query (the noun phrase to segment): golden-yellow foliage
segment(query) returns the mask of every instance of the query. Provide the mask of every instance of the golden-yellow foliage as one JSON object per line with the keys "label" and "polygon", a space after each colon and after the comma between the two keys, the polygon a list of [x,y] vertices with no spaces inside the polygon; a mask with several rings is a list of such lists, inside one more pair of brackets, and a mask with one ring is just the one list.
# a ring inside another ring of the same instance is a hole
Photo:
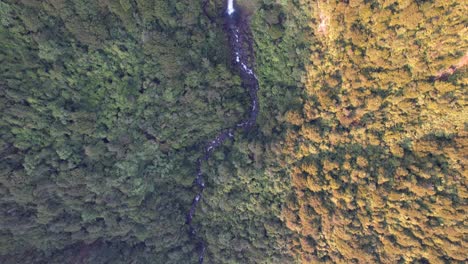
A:
{"label": "golden-yellow foliage", "polygon": [[[284,153],[294,165],[291,175],[300,210],[294,212],[285,207],[286,223],[295,233],[299,242],[293,249],[303,263],[318,263],[327,260],[334,263],[409,263],[425,259],[432,263],[445,263],[443,259],[449,259],[451,263],[461,263],[468,258],[466,221],[468,192],[467,155],[468,151],[466,101],[466,66],[468,62],[465,18],[468,11],[463,1],[447,0],[423,1],[401,0],[369,1],[312,1],[300,0],[301,4],[310,8],[310,27],[317,39],[311,46],[311,55],[304,81],[305,95],[315,99],[304,102],[302,111],[288,112],[284,118],[292,125],[287,132]],[[294,220],[293,213],[299,214],[300,221]]]}

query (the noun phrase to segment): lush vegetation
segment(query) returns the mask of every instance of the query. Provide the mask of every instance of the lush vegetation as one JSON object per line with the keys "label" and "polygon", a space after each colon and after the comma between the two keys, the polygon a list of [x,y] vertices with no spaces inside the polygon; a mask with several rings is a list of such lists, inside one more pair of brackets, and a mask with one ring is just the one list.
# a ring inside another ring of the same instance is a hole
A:
{"label": "lush vegetation", "polygon": [[[466,159],[467,145],[465,104],[466,68],[462,58],[466,58],[466,4],[456,0],[399,1],[372,1],[238,0],[250,14],[254,38],[261,110],[256,128],[226,144],[205,167],[207,187],[193,220],[208,246],[207,263],[426,263],[458,263],[466,259]],[[224,1],[124,0],[0,0],[0,263],[196,263],[196,247],[187,234],[185,215],[194,195],[192,185],[201,144],[245,117],[250,101],[232,67],[221,18]],[[453,64],[456,70],[446,71]]]}
{"label": "lush vegetation", "polygon": [[[331,262],[337,263],[461,263],[467,259],[466,235],[467,183],[466,165],[467,141],[466,89],[466,68],[461,68],[467,58],[466,25],[466,6],[458,1],[363,1],[303,3],[310,8],[310,24],[317,42],[311,45],[312,52],[307,70],[302,108],[290,111],[286,116],[291,126],[287,134],[286,162],[291,168],[291,176],[296,194],[288,202],[283,212],[287,226],[297,234],[293,248],[303,263]],[[457,71],[445,78],[437,78],[450,65],[457,65]]]}

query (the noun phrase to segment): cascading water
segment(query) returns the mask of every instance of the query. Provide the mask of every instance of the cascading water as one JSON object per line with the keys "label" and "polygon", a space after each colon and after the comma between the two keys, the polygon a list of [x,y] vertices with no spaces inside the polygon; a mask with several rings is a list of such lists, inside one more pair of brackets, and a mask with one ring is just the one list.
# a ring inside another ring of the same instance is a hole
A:
{"label": "cascading water", "polygon": [[234,0],[228,0],[227,10],[226,11],[228,15],[230,15],[234,13],[235,12],[234,5]]}
{"label": "cascading water", "polygon": [[251,105],[248,118],[236,124],[233,128],[229,128],[221,132],[213,139],[205,144],[201,157],[197,159],[197,174],[193,184],[199,189],[193,200],[190,209],[187,214],[186,219],[186,223],[189,227],[189,234],[192,239],[195,240],[199,249],[199,263],[203,264],[206,248],[205,242],[197,233],[197,231],[193,225],[192,221],[198,204],[201,200],[203,192],[205,188],[205,183],[203,178],[202,165],[203,161],[208,161],[212,153],[223,144],[226,139],[234,137],[237,128],[248,130],[255,124],[259,110],[259,106],[257,92],[259,88],[258,80],[253,70],[253,66],[248,66],[253,63],[252,40],[250,37],[250,28],[248,22],[242,19],[235,7],[234,0],[227,0],[227,6],[225,14],[225,24],[231,50],[231,56],[234,66],[239,72],[243,85],[249,92]]}

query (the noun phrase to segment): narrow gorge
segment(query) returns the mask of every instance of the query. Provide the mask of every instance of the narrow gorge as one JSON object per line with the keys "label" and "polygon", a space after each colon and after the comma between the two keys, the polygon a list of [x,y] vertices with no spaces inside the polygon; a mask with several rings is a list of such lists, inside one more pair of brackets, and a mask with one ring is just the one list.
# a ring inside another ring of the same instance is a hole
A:
{"label": "narrow gorge", "polygon": [[197,229],[193,224],[193,219],[198,204],[201,200],[206,185],[203,176],[202,163],[208,161],[215,150],[223,144],[228,139],[233,139],[236,131],[241,130],[248,131],[255,125],[259,110],[259,105],[257,93],[259,86],[258,80],[254,70],[254,63],[253,40],[248,20],[242,15],[242,11],[238,10],[234,0],[228,0],[224,16],[225,29],[230,47],[230,55],[233,67],[237,71],[241,78],[243,87],[249,92],[250,100],[250,107],[248,117],[242,120],[232,127],[222,131],[214,138],[203,145],[201,156],[197,159],[196,164],[197,172],[194,184],[198,190],[186,215],[186,223],[189,228],[189,234],[191,238],[197,245],[199,252],[199,263],[203,263],[207,246],[202,237],[198,234]]}

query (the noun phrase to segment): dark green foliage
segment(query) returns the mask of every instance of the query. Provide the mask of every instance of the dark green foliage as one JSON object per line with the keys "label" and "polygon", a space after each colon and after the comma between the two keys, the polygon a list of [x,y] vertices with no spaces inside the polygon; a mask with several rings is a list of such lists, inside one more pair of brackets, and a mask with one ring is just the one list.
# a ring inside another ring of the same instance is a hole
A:
{"label": "dark green foliage", "polygon": [[[193,198],[191,187],[199,145],[223,129],[231,126],[242,119],[249,104],[248,95],[241,86],[239,77],[230,68],[226,42],[221,23],[213,24],[203,14],[200,1],[138,0],[101,0],[97,1],[53,0],[42,1],[24,0],[1,0],[0,8],[0,263],[131,263],[189,263],[195,259],[194,245],[187,235],[183,217]],[[288,184],[286,174],[277,172],[270,144],[280,137],[271,134],[279,131],[278,118],[289,108],[299,103],[297,87],[301,74],[302,61],[307,58],[300,13],[294,4],[282,5],[257,1],[259,9],[252,22],[256,46],[258,75],[260,79],[262,112],[257,130],[247,135],[237,137],[234,143],[227,143],[225,149],[217,152],[207,171],[208,186],[204,201],[194,218],[208,244],[208,261],[214,263],[282,263],[292,262],[286,250],[288,232],[279,219],[281,207]],[[210,12],[222,6],[222,1],[213,1]]]}

